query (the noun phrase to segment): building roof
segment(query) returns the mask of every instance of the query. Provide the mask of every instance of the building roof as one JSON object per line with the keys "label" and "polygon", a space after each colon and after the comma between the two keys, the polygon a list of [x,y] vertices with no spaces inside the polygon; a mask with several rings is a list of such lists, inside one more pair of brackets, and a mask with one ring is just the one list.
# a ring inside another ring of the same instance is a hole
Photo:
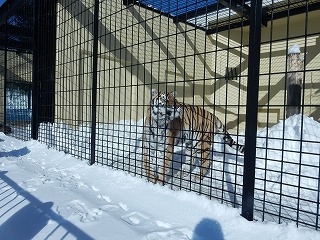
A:
{"label": "building roof", "polygon": [[[134,4],[149,9],[158,13],[172,18],[174,22],[184,22],[197,28],[204,30],[208,34],[232,28],[248,25],[250,21],[250,0],[168,0],[124,0],[124,5],[129,5]],[[309,11],[320,9],[319,5],[320,0],[308,0],[310,1],[293,0],[289,1],[285,0],[262,0],[263,10],[263,25],[267,26],[267,22],[272,19],[282,18],[287,16],[307,12],[306,8],[307,6]]]}
{"label": "building roof", "polygon": [[0,49],[8,49],[13,51],[26,52],[32,52],[33,42],[33,8],[34,0],[6,0],[0,8]]}

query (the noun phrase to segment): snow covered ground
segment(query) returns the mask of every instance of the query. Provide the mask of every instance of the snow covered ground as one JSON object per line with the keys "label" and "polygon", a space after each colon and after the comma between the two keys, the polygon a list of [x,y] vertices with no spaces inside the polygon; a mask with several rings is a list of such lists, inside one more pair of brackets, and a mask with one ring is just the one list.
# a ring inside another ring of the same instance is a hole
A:
{"label": "snow covered ground", "polygon": [[[146,182],[145,179],[134,177],[124,172],[113,170],[106,166],[88,166],[87,163],[62,152],[48,148],[47,146],[35,141],[23,142],[0,133],[0,239],[142,239],[142,240],[205,240],[205,239],[320,239],[320,232],[300,227],[296,228],[294,223],[285,223],[280,225],[272,222],[255,221],[250,223],[240,216],[240,209],[232,208],[219,203],[216,200],[210,200],[193,192],[173,191],[167,186],[154,185]],[[291,134],[289,139],[297,137],[293,129],[299,132],[299,126],[304,125],[304,133],[302,137],[312,138],[311,145],[298,145],[298,151],[294,145],[297,141],[286,141],[284,146],[275,141],[272,152],[267,152],[264,146],[266,143],[269,147],[272,142],[267,143],[260,139],[258,143],[261,148],[257,153],[258,178],[264,178],[266,174],[268,179],[279,178],[279,171],[272,171],[273,167],[278,167],[279,163],[276,161],[267,164],[267,172],[262,154],[275,154],[271,156],[276,159],[281,149],[285,148],[285,162],[289,164],[282,166],[286,171],[296,171],[296,161],[303,162],[306,170],[300,169],[301,174],[318,174],[316,165],[317,152],[319,154],[319,136],[313,132],[319,132],[317,123],[308,117],[303,122],[294,117],[269,129],[262,130],[259,135],[277,136],[277,132],[282,133],[285,128]],[[318,186],[313,178],[310,180],[302,178],[299,180],[308,187],[299,194],[313,199],[318,193],[316,190]],[[281,190],[287,194],[294,194],[297,187],[290,183]],[[278,191],[278,184],[275,179],[267,184],[266,188],[269,190]],[[302,158],[289,148],[294,147],[298,152],[300,148],[307,152]],[[289,181],[296,177],[291,174],[282,176],[282,181]],[[117,148],[113,150],[120,154],[118,156],[130,156]],[[294,198],[281,199],[290,203]],[[233,161],[233,154],[226,161]],[[258,181],[256,188],[262,187]],[[318,206],[308,206],[312,210]],[[65,146],[71,143],[65,140]],[[219,167],[218,163],[213,165]],[[274,194],[276,200],[278,195]]]}
{"label": "snow covered ground", "polygon": [[[311,226],[319,226],[319,206],[320,132],[320,123],[307,116],[295,115],[269,128],[258,130],[255,193],[255,217],[280,222],[299,219],[299,223]],[[243,178],[243,154],[236,155],[234,150],[222,143],[221,136],[215,136],[211,168],[201,185],[191,182],[189,176],[183,178],[179,175],[170,179],[168,183],[172,189],[177,190],[181,188],[197,192],[219,199],[228,204],[235,207],[241,205]],[[144,175],[142,163],[142,146],[141,142],[143,120],[137,121],[121,121],[115,124],[97,124],[96,156],[98,162],[139,176]],[[55,123],[53,124],[40,124],[39,140],[49,146],[83,159],[89,159],[91,130],[89,125],[81,125],[75,128],[64,123]],[[181,169],[181,163],[185,160],[183,148],[175,148],[177,153],[174,157],[174,169]],[[244,136],[233,137],[243,144]]]}

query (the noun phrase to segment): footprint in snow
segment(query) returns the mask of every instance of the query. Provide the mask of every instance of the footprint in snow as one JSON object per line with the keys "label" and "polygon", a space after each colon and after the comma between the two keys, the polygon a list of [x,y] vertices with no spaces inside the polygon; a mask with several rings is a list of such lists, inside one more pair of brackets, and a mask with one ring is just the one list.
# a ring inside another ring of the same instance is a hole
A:
{"label": "footprint in snow", "polygon": [[76,185],[76,188],[82,189],[86,189],[89,187],[83,182],[78,182],[74,185]]}
{"label": "footprint in snow", "polygon": [[42,179],[31,179],[23,181],[22,182],[21,184],[20,184],[22,188],[29,192],[33,192],[37,190],[40,185],[43,184],[51,183],[54,182],[50,179],[44,178],[40,178]]}
{"label": "footprint in snow", "polygon": [[48,178],[43,178],[41,179],[42,183],[43,184],[47,184],[54,183],[54,181],[52,179]]}
{"label": "footprint in snow", "polygon": [[56,212],[64,218],[68,218],[72,216],[80,216],[80,221],[85,223],[92,222],[100,220],[100,219],[104,212],[111,212],[119,210],[119,206],[113,205],[103,205],[97,208],[93,208],[91,209],[87,207],[85,203],[79,200],[74,200],[69,202],[68,202],[56,208]]}
{"label": "footprint in snow", "polygon": [[119,202],[119,206],[125,211],[128,211],[128,208],[126,204]]}
{"label": "footprint in snow", "polygon": [[67,218],[73,215],[75,215],[81,212],[83,212],[84,208],[83,206],[85,205],[84,203],[78,200],[72,200],[74,201],[67,202],[60,206],[57,206],[56,209],[57,213],[62,216],[62,217]]}
{"label": "footprint in snow", "polygon": [[172,225],[168,223],[165,223],[161,221],[155,221],[155,222],[158,227],[167,228],[167,229],[172,227]]}
{"label": "footprint in snow", "polygon": [[96,192],[100,191],[100,189],[92,185],[91,187],[93,191],[97,191]]}
{"label": "footprint in snow", "polygon": [[101,198],[105,200],[106,202],[111,203],[111,200],[109,196],[99,194],[97,197],[98,199],[102,199]]}
{"label": "footprint in snow", "polygon": [[89,209],[84,202],[83,202],[79,200],[74,200],[57,207],[56,210],[58,214],[65,218],[68,218],[72,216],[76,215],[80,216],[80,221],[86,223],[96,221],[100,219],[102,214],[103,214],[103,210],[98,208]]}
{"label": "footprint in snow", "polygon": [[90,222],[97,221],[100,219],[102,214],[103,214],[103,210],[96,208],[94,208],[88,211],[83,213],[79,213],[79,214],[81,217],[80,221],[86,223]]}
{"label": "footprint in snow", "polygon": [[[136,227],[139,228],[147,229],[149,233],[150,232],[155,232],[157,233],[165,229],[171,228],[170,224],[159,221],[154,221],[147,216],[141,213],[136,212],[132,212],[122,216],[121,215],[121,219],[128,224]],[[163,236],[164,235],[165,235],[163,239],[168,239],[166,237],[167,232],[161,232]],[[157,238],[154,239],[162,239],[162,238]],[[176,238],[179,239],[185,239],[183,238]],[[181,233],[179,236],[181,237]],[[187,239],[189,238],[184,238]]]}
{"label": "footprint in snow", "polygon": [[119,208],[118,206],[114,205],[104,205],[99,208],[99,209],[105,212],[113,212],[118,210]]}
{"label": "footprint in snow", "polygon": [[59,171],[56,167],[52,167],[47,170],[50,172],[59,172]]}
{"label": "footprint in snow", "polygon": [[32,192],[36,191],[39,185],[37,181],[35,179],[31,179],[29,180],[24,181],[21,183],[21,187],[25,189],[27,191]]}
{"label": "footprint in snow", "polygon": [[99,209],[101,209],[103,211],[108,212],[112,212],[117,211],[120,207],[118,205],[108,204],[104,204],[105,203],[111,203],[111,200],[109,196],[99,194],[97,197],[99,199],[103,199],[100,201],[103,205],[101,205]]}
{"label": "footprint in snow", "polygon": [[144,238],[147,240],[188,240],[192,239],[188,236],[192,236],[192,231],[191,231],[188,229],[174,229],[167,231],[163,231],[153,232],[149,234]]}
{"label": "footprint in snow", "polygon": [[146,216],[137,212],[132,212],[132,213],[122,216],[121,217],[122,220],[131,225],[145,225],[150,219]]}
{"label": "footprint in snow", "polygon": [[81,179],[81,176],[78,174],[74,174],[72,177],[72,178],[77,179]]}

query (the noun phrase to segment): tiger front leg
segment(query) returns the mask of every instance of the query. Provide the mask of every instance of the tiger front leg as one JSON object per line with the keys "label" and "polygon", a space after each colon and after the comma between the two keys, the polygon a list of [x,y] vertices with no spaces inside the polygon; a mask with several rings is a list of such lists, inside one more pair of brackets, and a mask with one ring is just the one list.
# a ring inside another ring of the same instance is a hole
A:
{"label": "tiger front leg", "polygon": [[146,147],[144,147],[143,150],[144,166],[145,171],[148,182],[149,181],[153,183],[156,183],[156,176],[155,171],[152,171],[151,168],[151,161],[149,153],[149,149]]}
{"label": "tiger front leg", "polygon": [[162,167],[160,167],[158,177],[158,182],[163,185],[164,185],[168,172],[171,167],[172,160],[174,148],[173,145],[173,140],[175,139],[169,138],[168,141],[168,145],[166,149],[165,156]]}

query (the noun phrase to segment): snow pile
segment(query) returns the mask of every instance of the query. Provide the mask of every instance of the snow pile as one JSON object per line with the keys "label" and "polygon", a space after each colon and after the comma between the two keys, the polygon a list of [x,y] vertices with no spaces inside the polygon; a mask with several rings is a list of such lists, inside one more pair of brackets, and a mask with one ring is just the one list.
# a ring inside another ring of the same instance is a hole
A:
{"label": "snow pile", "polygon": [[[309,163],[319,165],[319,156],[317,156],[320,152],[319,144],[320,140],[320,123],[319,123],[308,117],[300,115],[295,115],[283,121],[281,121],[276,125],[268,129],[264,129],[258,132],[258,156],[263,158],[266,156],[265,151],[260,148],[268,149],[267,156],[271,159],[278,160],[285,159],[291,162],[299,163],[300,157]],[[266,140],[266,135],[269,138]],[[284,151],[282,156],[282,150]]]}
{"label": "snow pile", "polygon": [[[295,115],[283,121],[269,129],[264,129],[258,133],[257,166],[260,169],[265,169],[272,171],[276,174],[281,170],[286,174],[302,175],[303,177],[318,178],[319,171],[320,149],[320,123],[319,123],[308,117],[300,115]],[[301,183],[303,187],[318,188],[318,180],[305,182],[305,179],[301,179]],[[269,180],[276,180],[280,178],[277,176],[269,176]],[[287,182],[292,184],[292,178]],[[265,159],[270,160],[265,163]]]}
{"label": "snow pile", "polygon": [[301,47],[297,44],[294,45],[288,49],[288,55],[291,54],[297,54],[301,53],[300,48]]}
{"label": "snow pile", "polygon": [[[300,115],[296,115],[287,119],[268,129],[264,129],[258,132],[257,154],[256,171],[256,192],[257,198],[261,200],[261,204],[257,203],[261,208],[264,200],[268,203],[264,206],[265,211],[275,214],[281,212],[282,216],[295,219],[299,210],[299,220],[307,224],[315,224],[317,221],[319,178],[320,154],[320,124],[311,118]],[[279,204],[283,205],[280,208]]]}

